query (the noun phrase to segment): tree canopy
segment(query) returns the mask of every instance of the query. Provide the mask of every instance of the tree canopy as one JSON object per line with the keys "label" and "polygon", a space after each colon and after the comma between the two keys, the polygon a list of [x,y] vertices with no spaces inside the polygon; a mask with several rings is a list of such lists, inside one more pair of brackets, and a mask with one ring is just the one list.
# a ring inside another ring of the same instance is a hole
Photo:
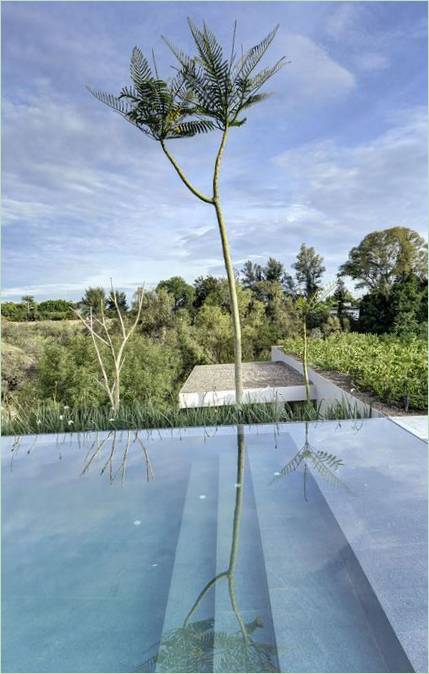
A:
{"label": "tree canopy", "polygon": [[174,300],[174,306],[175,310],[182,308],[191,308],[195,297],[195,290],[192,285],[188,284],[181,276],[175,276],[165,280],[161,281],[156,288],[157,291],[163,289],[173,296]]}
{"label": "tree canopy", "polygon": [[360,244],[352,249],[349,254],[348,259],[340,268],[340,272],[358,281],[356,288],[367,288],[371,291],[382,293],[387,297],[396,281],[405,279],[411,272],[423,280],[427,275],[427,244],[417,232],[405,227],[394,227],[383,230],[372,232],[364,237]]}

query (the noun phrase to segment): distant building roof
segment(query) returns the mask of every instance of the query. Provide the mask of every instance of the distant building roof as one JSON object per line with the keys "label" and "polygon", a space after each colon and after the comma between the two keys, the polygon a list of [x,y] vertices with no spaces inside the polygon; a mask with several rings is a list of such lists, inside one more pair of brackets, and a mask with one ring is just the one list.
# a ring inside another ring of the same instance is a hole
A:
{"label": "distant building roof", "polygon": [[[304,384],[304,378],[284,362],[254,362],[242,363],[243,389],[250,389],[272,387],[299,386]],[[182,393],[234,390],[235,386],[234,375],[234,364],[196,365],[181,389]]]}

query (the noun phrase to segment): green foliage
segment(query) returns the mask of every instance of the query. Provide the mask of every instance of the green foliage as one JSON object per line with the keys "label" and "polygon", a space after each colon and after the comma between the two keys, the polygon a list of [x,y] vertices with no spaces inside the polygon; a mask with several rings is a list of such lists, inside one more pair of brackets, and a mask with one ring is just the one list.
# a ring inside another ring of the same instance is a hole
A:
{"label": "green foliage", "polygon": [[23,321],[28,320],[28,316],[27,309],[26,305],[22,303],[10,302],[4,302],[1,306],[1,312],[2,316],[12,321]]}
{"label": "green foliage", "polygon": [[174,276],[167,280],[161,281],[156,288],[156,291],[163,289],[173,296],[174,300],[174,310],[176,311],[180,309],[191,309],[195,298],[195,288],[189,284],[180,276]]}
{"label": "green foliage", "polygon": [[340,268],[341,273],[358,281],[356,288],[366,287],[372,292],[383,294],[388,297],[394,283],[405,278],[413,272],[421,280],[427,277],[427,243],[414,231],[404,227],[395,227],[373,232],[364,237],[360,244],[350,251],[348,259]]}
{"label": "green foliage", "polygon": [[1,312],[2,316],[12,321],[59,320],[65,320],[74,319],[75,315],[73,311],[73,303],[62,299],[52,300],[47,300],[36,304],[33,298],[28,296],[28,301],[22,301],[21,303],[9,302],[2,303]]}
{"label": "green foliage", "polygon": [[123,87],[118,97],[97,90],[89,89],[92,94],[102,102],[113,109],[151,138],[162,143],[166,140],[189,137],[214,130],[243,124],[247,120],[239,115],[257,102],[264,100],[266,95],[259,92],[266,82],[280,69],[284,62],[283,58],[270,68],[266,68],[255,74],[255,70],[274,38],[277,28],[240,58],[236,56],[234,40],[229,58],[224,56],[222,46],[204,23],[202,31],[189,20],[189,26],[197,53],[191,58],[164,38],[177,60],[176,76],[167,80],[161,80],[154,63],[154,72],[139,47],[134,47],[131,57],[130,70],[132,85]]}
{"label": "green foliage", "polygon": [[212,305],[206,303],[201,308],[196,317],[195,325],[200,334],[204,335],[203,349],[208,362],[217,363],[230,362],[233,356],[232,349],[232,329],[230,315],[218,306]]}
{"label": "green foliage", "polygon": [[101,314],[106,308],[106,295],[104,289],[100,287],[91,288],[86,289],[83,297],[80,303],[82,309],[85,313],[89,313],[90,309],[95,314]]}
{"label": "green foliage", "polygon": [[111,290],[108,295],[106,299],[106,304],[107,312],[115,316],[117,315],[116,305],[117,305],[121,314],[125,314],[128,310],[128,306],[127,299],[125,292],[119,291]]}
{"label": "green foliage", "polygon": [[261,618],[256,618],[251,622],[244,625],[246,639],[238,628],[235,633],[215,631],[215,621],[213,617],[205,620],[196,621],[178,628],[166,634],[159,645],[157,654],[146,661],[136,670],[140,672],[198,672],[212,672],[215,661],[218,671],[239,672],[275,672],[279,671],[275,663],[276,657],[276,646],[258,641],[252,636],[258,629],[264,626]]}
{"label": "green foliage", "polygon": [[210,275],[205,277],[201,276],[196,279],[194,283],[195,293],[194,307],[198,309],[203,305],[209,296],[211,296],[211,300],[213,304],[213,301],[216,297],[215,303],[220,303],[221,294],[220,287],[222,283],[222,279],[219,279]]}
{"label": "green foliage", "polygon": [[[413,337],[405,340],[386,335],[381,337],[371,334],[346,333],[332,335],[323,340],[308,340],[308,357],[310,362],[326,370],[334,370],[351,375],[356,386],[362,390],[369,390],[388,403],[395,403],[401,406],[409,406],[417,410],[427,409],[427,346],[425,340]],[[302,357],[303,353],[303,341],[300,337],[283,340],[283,346],[286,351],[295,353]]]}
{"label": "green foliage", "polygon": [[244,287],[253,291],[258,298],[262,300],[264,293],[269,293],[269,289],[272,284],[280,285],[282,289],[286,294],[295,295],[295,287],[293,279],[285,270],[284,265],[273,257],[269,257],[267,263],[264,267],[249,260],[245,262],[241,272],[241,280]]}
{"label": "green foliage", "polygon": [[173,326],[175,320],[174,311],[174,297],[168,292],[163,287],[156,291],[151,291],[144,293],[142,315],[140,323],[141,330],[146,334],[154,336],[162,337],[167,329]]}
{"label": "green foliage", "polygon": [[406,278],[393,281],[388,297],[383,291],[372,291],[362,298],[360,304],[360,313],[358,325],[361,331],[379,334],[391,332],[400,336],[408,336],[422,334],[421,324],[427,322],[427,281],[422,281],[414,274],[410,274]]}
{"label": "green foliage", "polygon": [[267,95],[258,93],[264,85],[284,64],[284,58],[280,59],[274,66],[266,68],[255,74],[255,70],[271,44],[277,32],[278,26],[258,44],[239,57],[235,50],[235,27],[232,45],[228,56],[224,54],[222,47],[205,23],[200,30],[191,20],[187,20],[198,54],[191,58],[165,40],[180,64],[180,70],[187,92],[187,99],[194,101],[196,113],[212,121],[215,127],[224,130],[228,127],[240,126],[247,120],[240,114],[253,105],[265,99]]}

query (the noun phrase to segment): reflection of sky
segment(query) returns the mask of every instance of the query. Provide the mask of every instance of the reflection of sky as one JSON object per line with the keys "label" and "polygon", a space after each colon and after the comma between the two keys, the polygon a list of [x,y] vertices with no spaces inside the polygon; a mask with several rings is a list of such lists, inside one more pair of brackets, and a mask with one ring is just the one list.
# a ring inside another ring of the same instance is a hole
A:
{"label": "reflection of sky", "polygon": [[[271,61],[286,53],[290,62],[267,87],[276,96],[248,113],[248,123],[232,135],[225,156],[223,188],[234,261],[238,267],[249,257],[259,262],[274,254],[290,268],[301,242],[314,246],[324,256],[329,278],[364,234],[375,229],[402,224],[426,233],[426,8],[424,3],[227,3],[34,3],[5,3],[2,14],[5,41],[3,58],[4,118],[4,291],[10,298],[30,292],[38,298],[59,295],[77,299],[85,286],[109,282],[129,290],[141,282],[153,283],[177,273],[191,280],[203,272],[223,273],[220,247],[210,207],[196,201],[179,182],[157,146],[95,100],[83,89],[86,82],[116,93],[128,79],[128,59],[133,44],[140,44],[147,53],[154,46],[163,72],[173,61],[159,37],[162,32],[187,49],[191,47],[185,17],[190,14],[197,22],[205,17],[223,41],[229,39],[235,17],[239,22],[239,38],[246,46],[260,39],[278,22],[280,30],[271,50]],[[199,188],[210,190],[209,159],[214,154],[214,137],[171,143],[173,149]]]}

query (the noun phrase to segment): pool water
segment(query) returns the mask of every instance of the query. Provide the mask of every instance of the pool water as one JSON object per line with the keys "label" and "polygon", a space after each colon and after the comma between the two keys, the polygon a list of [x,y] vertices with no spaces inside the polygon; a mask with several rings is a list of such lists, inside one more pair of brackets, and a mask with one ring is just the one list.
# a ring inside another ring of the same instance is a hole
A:
{"label": "pool water", "polygon": [[[335,491],[344,502],[368,498],[363,483],[361,493],[346,482],[347,450],[336,454],[330,448],[360,442],[367,457],[389,441],[389,434],[403,434],[405,444],[414,445],[412,436],[380,419],[360,423],[286,424],[276,427],[198,430],[153,433],[119,432],[3,439],[2,472],[3,485],[2,600],[2,672],[361,672],[414,671],[407,654],[320,488]],[[317,443],[323,435],[323,450]]]}

